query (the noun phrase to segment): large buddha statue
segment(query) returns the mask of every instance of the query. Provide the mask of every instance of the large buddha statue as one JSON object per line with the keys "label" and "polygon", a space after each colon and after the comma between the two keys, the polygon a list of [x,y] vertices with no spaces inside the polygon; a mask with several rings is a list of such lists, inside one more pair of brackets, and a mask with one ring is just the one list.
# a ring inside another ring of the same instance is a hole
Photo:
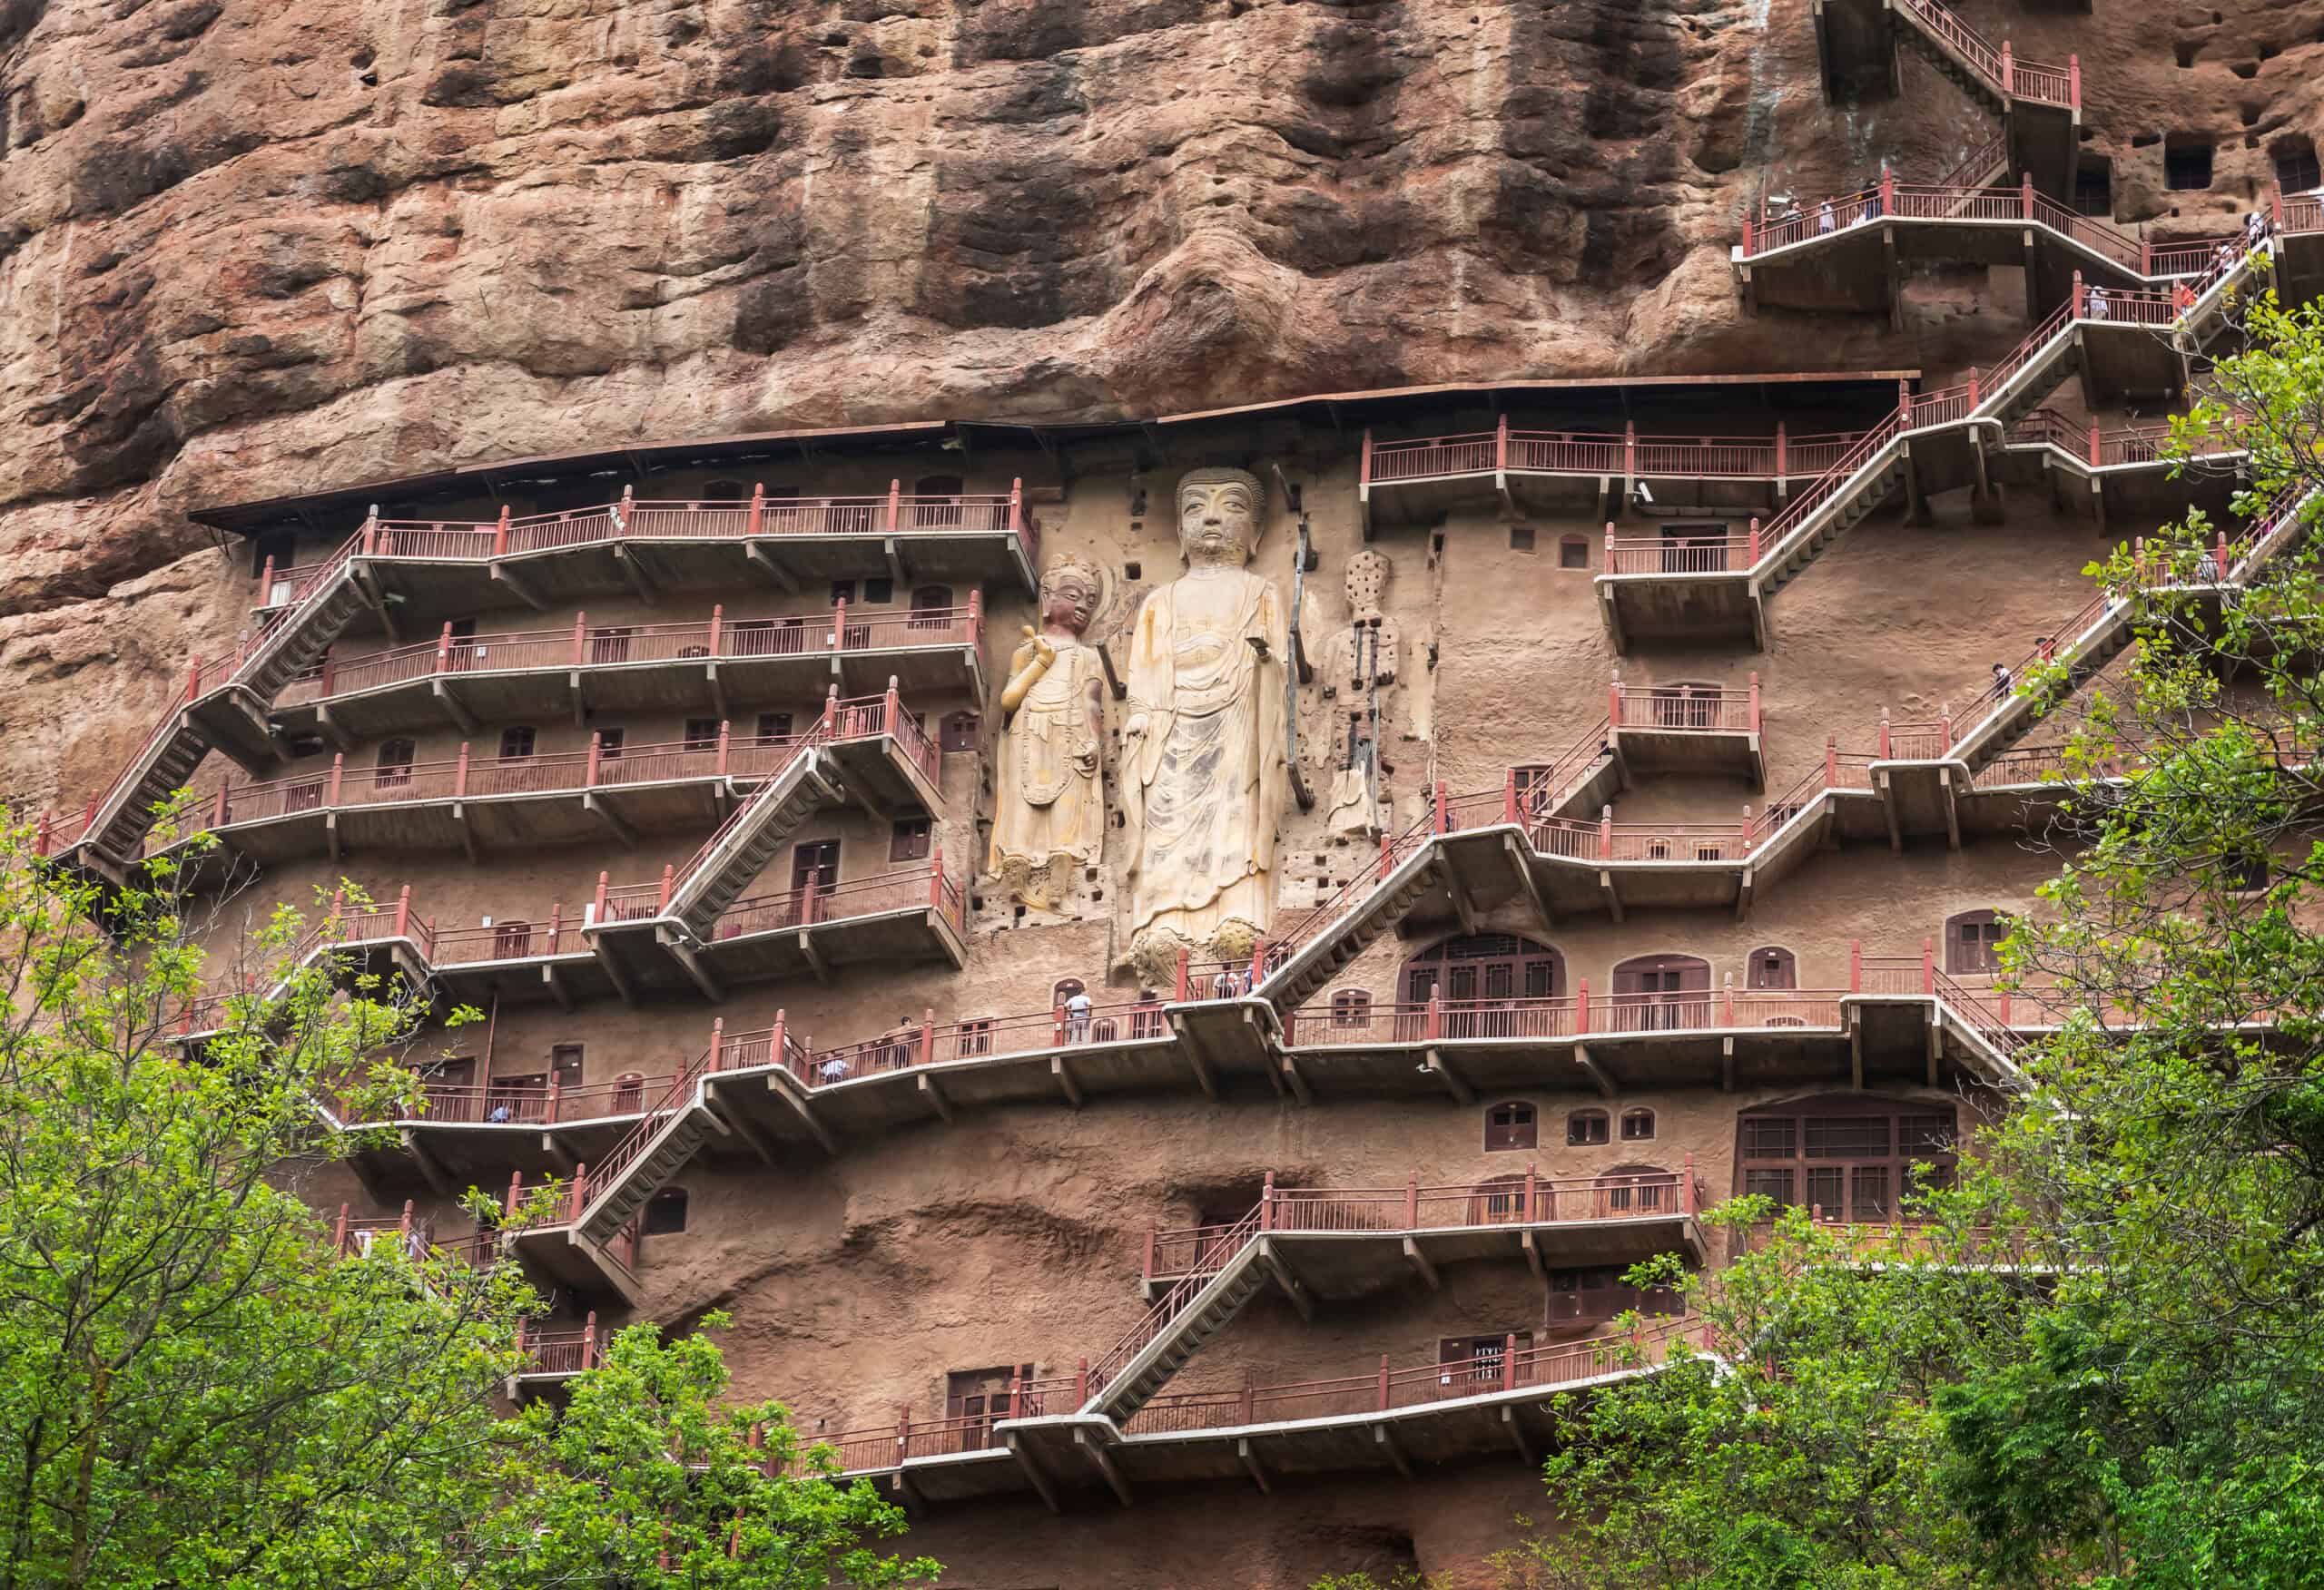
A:
{"label": "large buddha statue", "polygon": [[1264,490],[1256,476],[1238,469],[1206,468],[1184,476],[1177,491],[1179,533],[1187,573],[1146,597],[1130,633],[1120,794],[1127,823],[1131,963],[1147,986],[1169,986],[1181,949],[1205,959],[1246,957],[1270,921],[1275,828],[1289,782],[1285,753],[1287,621],[1284,604],[1272,583],[1247,569],[1259,538]]}

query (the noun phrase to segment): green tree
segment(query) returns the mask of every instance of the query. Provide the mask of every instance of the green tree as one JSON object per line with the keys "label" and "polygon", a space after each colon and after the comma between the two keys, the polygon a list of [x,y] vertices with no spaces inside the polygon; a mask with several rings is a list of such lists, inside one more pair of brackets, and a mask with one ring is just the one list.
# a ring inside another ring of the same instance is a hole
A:
{"label": "green tree", "polygon": [[[414,1042],[418,1004],[392,975],[369,970],[286,908],[248,925],[232,896],[199,914],[174,863],[149,863],[123,888],[103,888],[34,861],[24,829],[0,830],[0,969],[8,995],[0,1037],[0,1590],[75,1585],[271,1588],[729,1585],[743,1590],[893,1583],[930,1570],[854,1544],[901,1527],[894,1509],[796,1464],[780,1408],[718,1411],[724,1370],[707,1340],[660,1345],[651,1326],[623,1332],[607,1368],[581,1378],[565,1422],[537,1408],[507,1419],[497,1397],[520,1363],[515,1327],[541,1304],[490,1242],[462,1258],[415,1238],[343,1255],[300,1192],[359,1143],[332,1119],[387,1119],[415,1102],[413,1075],[395,1059]],[[736,1429],[760,1423],[773,1466],[748,1471]],[[239,992],[221,1003],[205,996],[212,977]]]}

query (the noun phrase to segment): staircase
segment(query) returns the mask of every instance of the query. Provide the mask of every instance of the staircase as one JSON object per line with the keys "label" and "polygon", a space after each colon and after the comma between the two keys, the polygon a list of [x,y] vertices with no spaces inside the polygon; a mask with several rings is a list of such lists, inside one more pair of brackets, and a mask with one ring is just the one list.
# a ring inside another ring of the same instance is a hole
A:
{"label": "staircase", "polygon": [[821,727],[800,743],[788,762],[743,801],[678,874],[666,914],[676,917],[698,943],[712,937],[718,918],[782,851],[795,832],[820,805],[839,800],[839,791],[819,745],[828,732]]}
{"label": "staircase", "polygon": [[1261,1260],[1261,1215],[1256,1208],[1215,1245],[1209,1257],[1216,1269],[1186,1277],[1090,1370],[1091,1399],[1081,1411],[1125,1420],[1141,1408],[1204,1344],[1227,1324],[1266,1281],[1269,1272]]}
{"label": "staircase", "polygon": [[1317,908],[1308,920],[1321,925],[1265,977],[1253,992],[1271,1002],[1278,1012],[1296,1007],[1387,932],[1424,896],[1442,881],[1431,833],[1410,829],[1399,844],[1409,851],[1389,872],[1350,904],[1346,896]]}
{"label": "staircase", "polygon": [[1754,574],[1754,584],[1763,597],[1779,591],[1831,545],[1880,505],[1904,477],[1903,450],[1894,445],[1900,427],[1894,415],[1887,423],[1864,439],[1768,528],[1768,547]]}
{"label": "staircase", "polygon": [[695,1105],[696,1091],[713,1056],[705,1053],[673,1079],[670,1088],[622,1142],[591,1172],[574,1225],[580,1236],[599,1245],[609,1242],[651,1198],[675,1178],[710,1134],[709,1124]]}
{"label": "staircase", "polygon": [[196,720],[206,712],[236,712],[246,704],[261,718],[285,684],[316,662],[364,604],[350,562],[361,539],[359,535],[343,545],[296,604],[286,609],[240,659],[196,665],[183,702],[162,721],[108,791],[96,803],[76,847],[85,857],[117,873],[133,863],[154,820],[153,808],[182,788],[217,741]]}

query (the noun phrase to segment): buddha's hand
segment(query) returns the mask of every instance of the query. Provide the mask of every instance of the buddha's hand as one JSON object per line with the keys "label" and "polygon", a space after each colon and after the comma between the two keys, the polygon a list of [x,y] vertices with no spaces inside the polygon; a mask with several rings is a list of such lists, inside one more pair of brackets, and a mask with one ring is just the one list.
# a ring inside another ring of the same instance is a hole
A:
{"label": "buddha's hand", "polygon": [[1141,712],[1132,715],[1124,725],[1123,733],[1127,738],[1140,738],[1146,733],[1147,727],[1147,715]]}
{"label": "buddha's hand", "polygon": [[1057,655],[1054,643],[1029,625],[1024,625],[1021,632],[1028,637],[1033,650],[1035,661],[1045,669],[1054,663]]}

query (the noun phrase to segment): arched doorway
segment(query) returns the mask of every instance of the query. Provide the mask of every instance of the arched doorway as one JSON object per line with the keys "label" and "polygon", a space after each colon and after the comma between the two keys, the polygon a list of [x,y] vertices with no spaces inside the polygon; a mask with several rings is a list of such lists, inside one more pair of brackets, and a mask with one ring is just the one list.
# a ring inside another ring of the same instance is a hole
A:
{"label": "arched doorway", "polygon": [[1635,957],[1619,964],[1613,973],[1614,1018],[1617,1031],[1661,1031],[1707,1027],[1710,1025],[1710,970],[1707,960],[1679,954]]}
{"label": "arched doorway", "polygon": [[1553,947],[1512,935],[1472,935],[1447,939],[1405,960],[1401,981],[1406,1005],[1422,1007],[1439,991],[1445,1004],[1443,1037],[1509,1037],[1548,1033],[1547,1006],[1566,993],[1566,975],[1561,954]]}

